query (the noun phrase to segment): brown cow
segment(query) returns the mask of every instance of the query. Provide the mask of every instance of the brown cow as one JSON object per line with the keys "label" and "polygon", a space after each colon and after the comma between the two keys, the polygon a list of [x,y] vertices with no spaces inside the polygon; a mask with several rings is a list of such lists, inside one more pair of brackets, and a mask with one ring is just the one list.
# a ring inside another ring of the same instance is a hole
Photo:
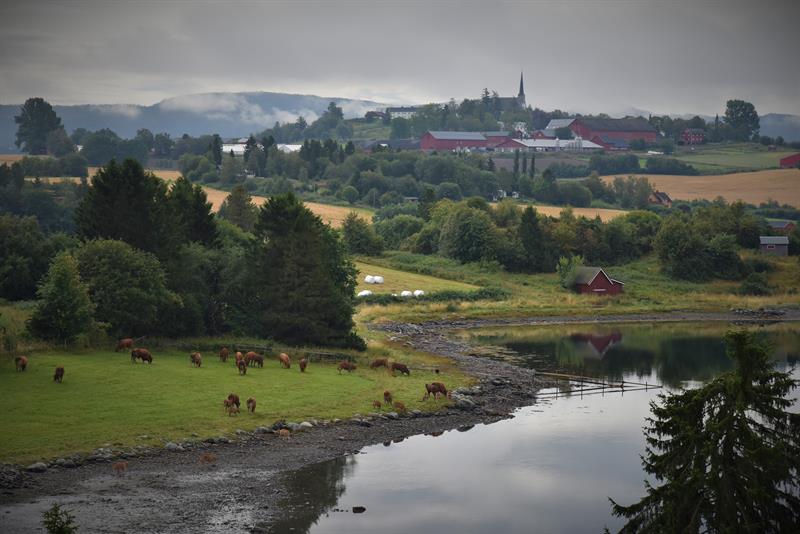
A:
{"label": "brown cow", "polygon": [[285,353],[280,353],[278,357],[280,363],[284,368],[289,369],[291,364],[290,357]]}
{"label": "brown cow", "polygon": [[238,407],[240,407],[240,400],[239,396],[231,392],[227,398],[229,400]]}
{"label": "brown cow", "polygon": [[125,349],[129,349],[133,347],[134,340],[131,338],[124,338],[119,340],[115,350],[115,352],[119,352],[121,350]]}
{"label": "brown cow", "polygon": [[250,358],[248,362],[249,365],[257,366],[259,367],[263,367],[263,365],[264,357],[258,354],[253,354]]}
{"label": "brown cow", "polygon": [[244,360],[246,364],[250,365],[252,359],[258,354],[252,351],[248,351],[244,356]]}
{"label": "brown cow", "polygon": [[112,466],[117,476],[122,476],[126,471],[128,467],[128,462],[126,461],[119,461],[113,464],[112,465]]}
{"label": "brown cow", "polygon": [[63,381],[64,373],[64,367],[58,367],[55,369],[54,380],[54,381],[60,383]]}
{"label": "brown cow", "polygon": [[405,405],[405,404],[400,401],[394,401],[393,405],[396,411],[400,413],[406,413],[407,409]]}
{"label": "brown cow", "polygon": [[19,372],[23,372],[26,370],[28,362],[28,358],[25,356],[20,356],[15,358],[15,362],[16,370]]}
{"label": "brown cow", "polygon": [[341,370],[347,370],[345,371],[351,372],[357,368],[356,364],[350,362],[346,360],[343,361],[338,364],[338,370],[341,375]]}
{"label": "brown cow", "polygon": [[225,411],[229,414],[227,415],[232,416],[234,414],[238,414],[239,412],[239,407],[235,404],[229,399],[224,399],[223,404]]}
{"label": "brown cow", "polygon": [[149,363],[152,363],[152,356],[148,349],[136,348],[131,351],[131,362],[134,363],[137,359],[141,359],[143,363],[146,361]]}
{"label": "brown cow", "polygon": [[227,361],[229,354],[229,349],[226,347],[222,347],[219,352],[219,357],[220,361],[224,363]]}
{"label": "brown cow", "polygon": [[248,413],[254,413],[256,408],[256,401],[253,397],[249,397],[246,402]]}
{"label": "brown cow", "polygon": [[243,356],[241,352],[237,351],[235,355],[235,365],[238,366],[238,362],[243,360],[244,357]]}
{"label": "brown cow", "polygon": [[432,394],[436,401],[440,394],[448,398],[448,393],[447,389],[443,383],[439,382],[434,382],[430,384],[425,384],[426,392],[422,400],[427,400]]}
{"label": "brown cow", "polygon": [[301,372],[305,372],[308,362],[307,358],[304,357],[299,360],[299,367]]}
{"label": "brown cow", "polygon": [[244,360],[239,360],[237,364],[238,369],[240,375],[246,375],[247,370],[247,366]]}
{"label": "brown cow", "polygon": [[388,368],[389,363],[387,358],[380,358],[373,360],[370,364],[370,369],[376,369],[380,367],[386,367]]}
{"label": "brown cow", "polygon": [[395,371],[399,371],[405,375],[410,376],[410,371],[408,367],[404,364],[396,362],[392,362],[390,368],[390,370],[393,376],[395,375]]}
{"label": "brown cow", "polygon": [[382,404],[380,401],[376,400],[372,403],[373,408],[379,410],[382,408]]}
{"label": "brown cow", "polygon": [[385,403],[390,406],[392,405],[392,395],[390,391],[386,390],[385,390],[383,394],[384,400]]}
{"label": "brown cow", "polygon": [[195,352],[190,354],[190,361],[193,366],[197,367],[201,367],[202,361],[202,357],[200,353],[199,352]]}

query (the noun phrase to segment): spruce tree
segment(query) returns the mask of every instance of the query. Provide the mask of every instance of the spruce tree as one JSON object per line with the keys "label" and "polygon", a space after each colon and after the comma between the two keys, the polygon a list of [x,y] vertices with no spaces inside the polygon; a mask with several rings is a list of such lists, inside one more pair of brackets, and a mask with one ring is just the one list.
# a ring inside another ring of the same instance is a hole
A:
{"label": "spruce tree", "polygon": [[258,209],[252,201],[252,197],[242,184],[234,186],[231,192],[222,204],[218,213],[219,217],[227,220],[244,230],[249,232],[253,230],[258,216]]}
{"label": "spruce tree", "polygon": [[87,286],[80,281],[77,259],[65,252],[60,254],[54,259],[37,292],[40,301],[30,320],[29,327],[33,334],[44,339],[53,340],[66,343],[72,342],[78,336],[86,333],[92,328],[94,307],[90,299]]}
{"label": "spruce tree", "polygon": [[532,153],[529,168],[529,177],[533,178],[535,175],[535,155],[536,154]]}
{"label": "spruce tree", "polygon": [[647,496],[631,506],[622,506],[611,500],[614,514],[629,519],[621,532],[743,532],[774,533],[795,531],[800,521],[800,507],[798,467],[800,458],[800,415],[786,411],[795,402],[786,397],[799,384],[787,374],[773,369],[765,346],[757,341],[753,332],[739,331],[726,335],[727,353],[736,363],[735,369],[720,376],[702,387],[676,394],[660,396],[660,404],[651,401],[652,417],[645,428],[647,447],[643,462],[644,470],[664,484],[655,487],[645,482]]}

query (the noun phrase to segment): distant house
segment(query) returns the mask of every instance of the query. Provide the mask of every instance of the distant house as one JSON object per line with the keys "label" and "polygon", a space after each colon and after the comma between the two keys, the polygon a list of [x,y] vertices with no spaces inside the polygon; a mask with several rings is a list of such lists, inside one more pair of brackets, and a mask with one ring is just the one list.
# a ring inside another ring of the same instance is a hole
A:
{"label": "distant house", "polygon": [[291,153],[298,152],[302,149],[302,144],[277,144],[276,146],[278,150],[284,153]]}
{"label": "distant house", "polygon": [[387,117],[387,113],[382,111],[369,111],[365,113],[365,118],[367,121],[382,120]]}
{"label": "distant house", "polygon": [[768,221],[768,224],[773,231],[784,234],[789,234],[793,232],[796,228],[796,224],[792,221]]}
{"label": "distant house", "polygon": [[624,288],[624,283],[618,280],[613,279],[607,275],[603,269],[599,267],[594,267],[582,266],[575,269],[574,289],[578,292],[584,294],[601,294],[614,295],[622,293]]}
{"label": "distant house", "polygon": [[698,128],[685,128],[681,135],[681,140],[686,144],[702,144],[705,140],[705,130]]}
{"label": "distant house", "polygon": [[226,155],[233,154],[234,157],[240,157],[244,155],[246,147],[246,138],[244,143],[239,142],[235,143],[224,143],[222,146],[222,153]]}
{"label": "distant house", "polygon": [[666,192],[655,191],[649,195],[648,201],[650,204],[654,204],[661,205],[667,207],[671,207],[672,201],[670,197]]}
{"label": "distant house", "polygon": [[458,151],[481,150],[485,150],[488,144],[487,138],[482,134],[478,132],[433,131],[428,131],[420,138],[420,148],[423,150],[453,150]]}
{"label": "distant house", "polygon": [[763,253],[779,256],[788,256],[788,249],[789,241],[787,236],[760,236],[760,251]]}
{"label": "distant house", "polygon": [[403,106],[399,107],[387,107],[384,113],[388,114],[391,119],[398,118],[409,119],[415,116],[417,108],[413,106]]}
{"label": "distant house", "polygon": [[799,153],[785,157],[780,160],[780,168],[794,168],[800,166],[800,153]]}

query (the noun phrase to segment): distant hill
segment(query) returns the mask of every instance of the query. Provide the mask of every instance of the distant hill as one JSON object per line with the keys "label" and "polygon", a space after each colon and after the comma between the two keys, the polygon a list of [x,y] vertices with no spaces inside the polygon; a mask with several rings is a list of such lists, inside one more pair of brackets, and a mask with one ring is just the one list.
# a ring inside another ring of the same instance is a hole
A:
{"label": "distant hill", "polygon": [[800,141],[800,116],[784,114],[769,113],[760,117],[760,134],[772,137],[782,136],[787,142]]}
{"label": "distant hill", "polygon": [[[376,102],[332,97],[266,92],[245,92],[241,93],[207,93],[181,96],[167,99],[149,106],[119,104],[115,105],[87,105],[53,106],[68,132],[80,127],[92,130],[108,128],[125,138],[133,137],[138,129],[146,128],[155,133],[166,132],[175,137],[186,133],[193,136],[218,132],[224,138],[245,136],[272,126],[276,122],[291,122],[301,115],[310,123],[320,116],[332,100],[342,108],[346,118],[362,117],[366,111],[386,106]],[[20,105],[0,105],[0,153],[17,151],[14,142],[17,128],[13,117],[19,114]]]}

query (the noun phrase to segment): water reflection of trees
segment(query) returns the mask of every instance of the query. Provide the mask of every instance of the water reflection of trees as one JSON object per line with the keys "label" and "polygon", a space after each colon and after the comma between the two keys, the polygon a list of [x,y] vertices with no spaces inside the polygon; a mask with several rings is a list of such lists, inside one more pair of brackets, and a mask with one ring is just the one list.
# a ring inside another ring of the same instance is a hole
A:
{"label": "water reflection of trees", "polygon": [[270,525],[259,525],[260,531],[276,534],[290,532],[307,533],[321,516],[335,507],[340,497],[345,491],[344,478],[353,472],[356,461],[355,457],[347,456],[307,466],[287,475],[283,478],[281,488],[284,496],[278,506],[277,514]]}

